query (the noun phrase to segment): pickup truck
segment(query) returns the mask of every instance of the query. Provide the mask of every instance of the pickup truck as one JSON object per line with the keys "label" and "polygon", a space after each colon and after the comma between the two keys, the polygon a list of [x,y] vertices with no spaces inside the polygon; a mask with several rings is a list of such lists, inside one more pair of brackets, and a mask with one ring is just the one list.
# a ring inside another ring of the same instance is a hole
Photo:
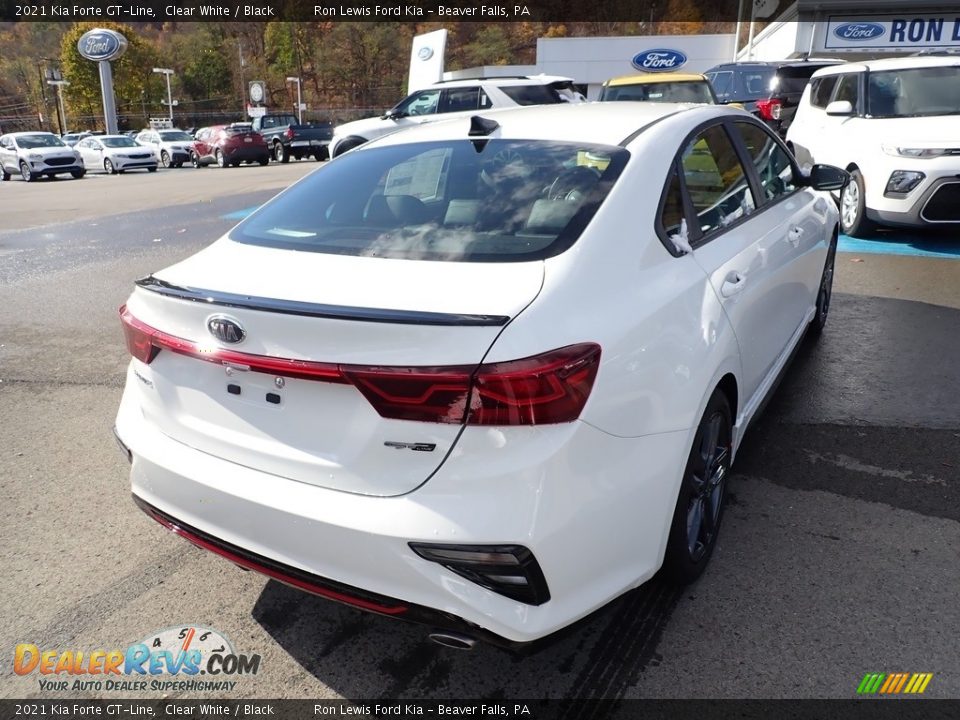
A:
{"label": "pickup truck", "polygon": [[328,122],[305,124],[297,124],[297,116],[291,113],[283,114],[267,114],[253,119],[253,130],[261,134],[270,148],[275,162],[287,163],[291,157],[298,159],[311,156],[318,161],[328,159],[328,146],[333,134],[332,124]]}

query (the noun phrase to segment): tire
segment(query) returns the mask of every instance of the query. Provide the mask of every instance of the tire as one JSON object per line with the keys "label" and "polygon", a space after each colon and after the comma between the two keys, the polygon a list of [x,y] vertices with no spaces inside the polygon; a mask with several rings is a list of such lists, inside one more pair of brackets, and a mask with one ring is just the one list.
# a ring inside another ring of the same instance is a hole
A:
{"label": "tire", "polygon": [[162,165],[166,168],[170,168],[172,164],[170,156],[167,151],[161,151],[161,161]]}
{"label": "tire", "polygon": [[258,162],[260,166],[267,166],[269,163],[269,157],[265,157],[260,159],[259,158]]}
{"label": "tire", "polygon": [[36,180],[37,176],[33,174],[29,167],[25,161],[21,161],[20,166],[20,172],[22,179],[26,182],[31,182]]}
{"label": "tire", "polygon": [[274,145],[274,159],[280,163],[289,163],[290,155],[286,147],[280,142],[276,142]]}
{"label": "tire", "polygon": [[715,547],[721,524],[726,497],[726,490],[732,452],[732,413],[726,396],[718,387],[711,397],[696,430],[692,447],[687,461],[669,534],[663,569],[666,577],[679,584],[688,584],[700,577],[707,565]]}
{"label": "tire", "polygon": [[365,140],[361,138],[352,137],[346,139],[337,145],[333,157],[338,157],[348,151],[360,146],[366,142]]}
{"label": "tire", "polygon": [[180,168],[184,165],[183,161],[179,161],[171,163],[172,168]]}
{"label": "tire", "polygon": [[876,228],[875,224],[866,217],[865,186],[863,177],[859,170],[855,169],[850,174],[850,180],[840,193],[840,221],[841,231],[852,237],[863,238],[871,236]]}
{"label": "tire", "polygon": [[215,159],[216,163],[220,168],[224,168],[229,167],[225,157],[220,149],[215,150]]}
{"label": "tire", "polygon": [[112,162],[108,157],[104,161],[103,166],[106,173],[112,175],[117,172]]}
{"label": "tire", "polygon": [[314,160],[318,162],[322,162],[329,159],[329,154],[328,149],[325,147],[313,154]]}
{"label": "tire", "polygon": [[147,169],[149,173],[153,173],[157,171],[157,167],[148,167]]}
{"label": "tire", "polygon": [[812,335],[819,336],[822,332],[826,324],[832,296],[832,288],[838,239],[836,232],[832,238],[827,255],[816,302],[816,314],[811,320],[809,329]]}
{"label": "tire", "polygon": [[0,167],[0,181],[9,181],[11,178],[11,174],[4,169],[5,168]]}
{"label": "tire", "polygon": [[77,179],[82,179],[86,173],[86,169],[82,170],[75,170],[70,172],[72,178]]}
{"label": "tire", "polygon": [[202,167],[199,156],[196,152],[190,152],[190,163],[193,168],[198,168]]}

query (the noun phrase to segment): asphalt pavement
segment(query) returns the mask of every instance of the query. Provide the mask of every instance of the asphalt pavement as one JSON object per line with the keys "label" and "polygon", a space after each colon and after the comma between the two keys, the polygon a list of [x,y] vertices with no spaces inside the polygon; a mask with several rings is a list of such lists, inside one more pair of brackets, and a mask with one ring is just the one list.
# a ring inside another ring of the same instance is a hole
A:
{"label": "asphalt pavement", "polygon": [[827,330],[818,342],[806,341],[766,410],[748,434],[736,462],[721,540],[706,576],[682,591],[653,579],[530,656],[519,657],[485,646],[467,654],[430,644],[423,629],[333,604],[244,571],[177,538],[136,510],[130,499],[126,464],[110,435],[127,359],[116,311],[136,278],[195,252],[229,228],[238,217],[317,164],[297,163],[280,167],[160,171],[155,174],[0,186],[0,424],[0,544],[4,549],[0,572],[0,697],[143,697],[143,692],[42,691],[36,674],[20,677],[11,672],[14,645],[33,642],[43,649],[122,649],[160,629],[195,624],[220,630],[239,651],[263,656],[258,674],[239,677],[229,697],[464,698],[624,698],[649,697],[850,698],[866,672],[933,672],[926,696],[959,698],[960,552],[960,258],[951,255],[889,254],[854,248],[838,255],[834,302]]}

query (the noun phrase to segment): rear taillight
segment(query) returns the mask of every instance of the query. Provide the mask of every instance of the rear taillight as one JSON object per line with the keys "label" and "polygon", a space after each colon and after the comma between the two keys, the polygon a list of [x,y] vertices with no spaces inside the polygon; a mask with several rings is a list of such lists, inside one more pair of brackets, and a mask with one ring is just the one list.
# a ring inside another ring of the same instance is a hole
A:
{"label": "rear taillight", "polygon": [[345,375],[368,399],[380,415],[387,418],[474,425],[534,425],[570,422],[578,418],[589,396],[599,365],[600,347],[592,342],[566,347],[533,357],[500,363],[484,364],[474,369],[468,366],[429,368],[359,368],[340,366]]}
{"label": "rear taillight", "polygon": [[131,356],[145,363],[152,362],[160,350],[164,349],[210,362],[241,365],[249,370],[302,379],[354,384],[382,417],[425,422],[478,425],[535,425],[571,422],[578,418],[588,399],[599,367],[601,347],[593,342],[573,345],[524,359],[472,366],[422,367],[373,367],[335,364],[248,354],[213,346],[208,347],[162,332],[138,320],[124,306],[119,310]]}
{"label": "rear taillight", "polygon": [[133,357],[147,364],[153,361],[160,349],[151,342],[154,329],[136,319],[127,309],[125,305],[120,308],[121,318],[128,350]]}
{"label": "rear taillight", "polygon": [[779,120],[781,117],[781,101],[776,99],[770,99],[757,101],[756,106],[761,119],[768,120]]}
{"label": "rear taillight", "polygon": [[295,135],[294,131],[292,130],[293,129],[288,127],[284,133],[285,137],[289,139],[293,139]]}

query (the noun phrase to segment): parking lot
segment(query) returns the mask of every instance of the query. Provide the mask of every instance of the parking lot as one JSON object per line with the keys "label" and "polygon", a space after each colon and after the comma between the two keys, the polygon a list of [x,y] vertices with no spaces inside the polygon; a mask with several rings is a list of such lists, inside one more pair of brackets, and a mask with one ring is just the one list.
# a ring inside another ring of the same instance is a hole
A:
{"label": "parking lot", "polygon": [[423,628],[360,613],[243,571],[180,540],[143,515],[129,499],[128,468],[111,435],[128,358],[116,312],[137,277],[175,262],[208,244],[254,207],[319,164],[309,161],[264,167],[189,169],[0,185],[0,499],[7,517],[0,530],[6,561],[0,569],[5,604],[0,625],[0,697],[97,697],[98,691],[50,692],[11,672],[12,647],[30,642],[44,649],[123,648],[164,628],[192,625],[218,629],[242,652],[262,655],[258,674],[239,677],[230,697],[463,698],[850,698],[866,672],[932,672],[926,696],[960,698],[960,662],[955,643],[960,624],[960,402],[960,238],[942,234],[884,233],[872,241],[841,240],[831,318],[820,343],[805,343],[762,417],[749,433],[737,458],[723,533],[707,574],[682,591],[654,579],[525,658],[485,646],[463,653],[429,643]]}

